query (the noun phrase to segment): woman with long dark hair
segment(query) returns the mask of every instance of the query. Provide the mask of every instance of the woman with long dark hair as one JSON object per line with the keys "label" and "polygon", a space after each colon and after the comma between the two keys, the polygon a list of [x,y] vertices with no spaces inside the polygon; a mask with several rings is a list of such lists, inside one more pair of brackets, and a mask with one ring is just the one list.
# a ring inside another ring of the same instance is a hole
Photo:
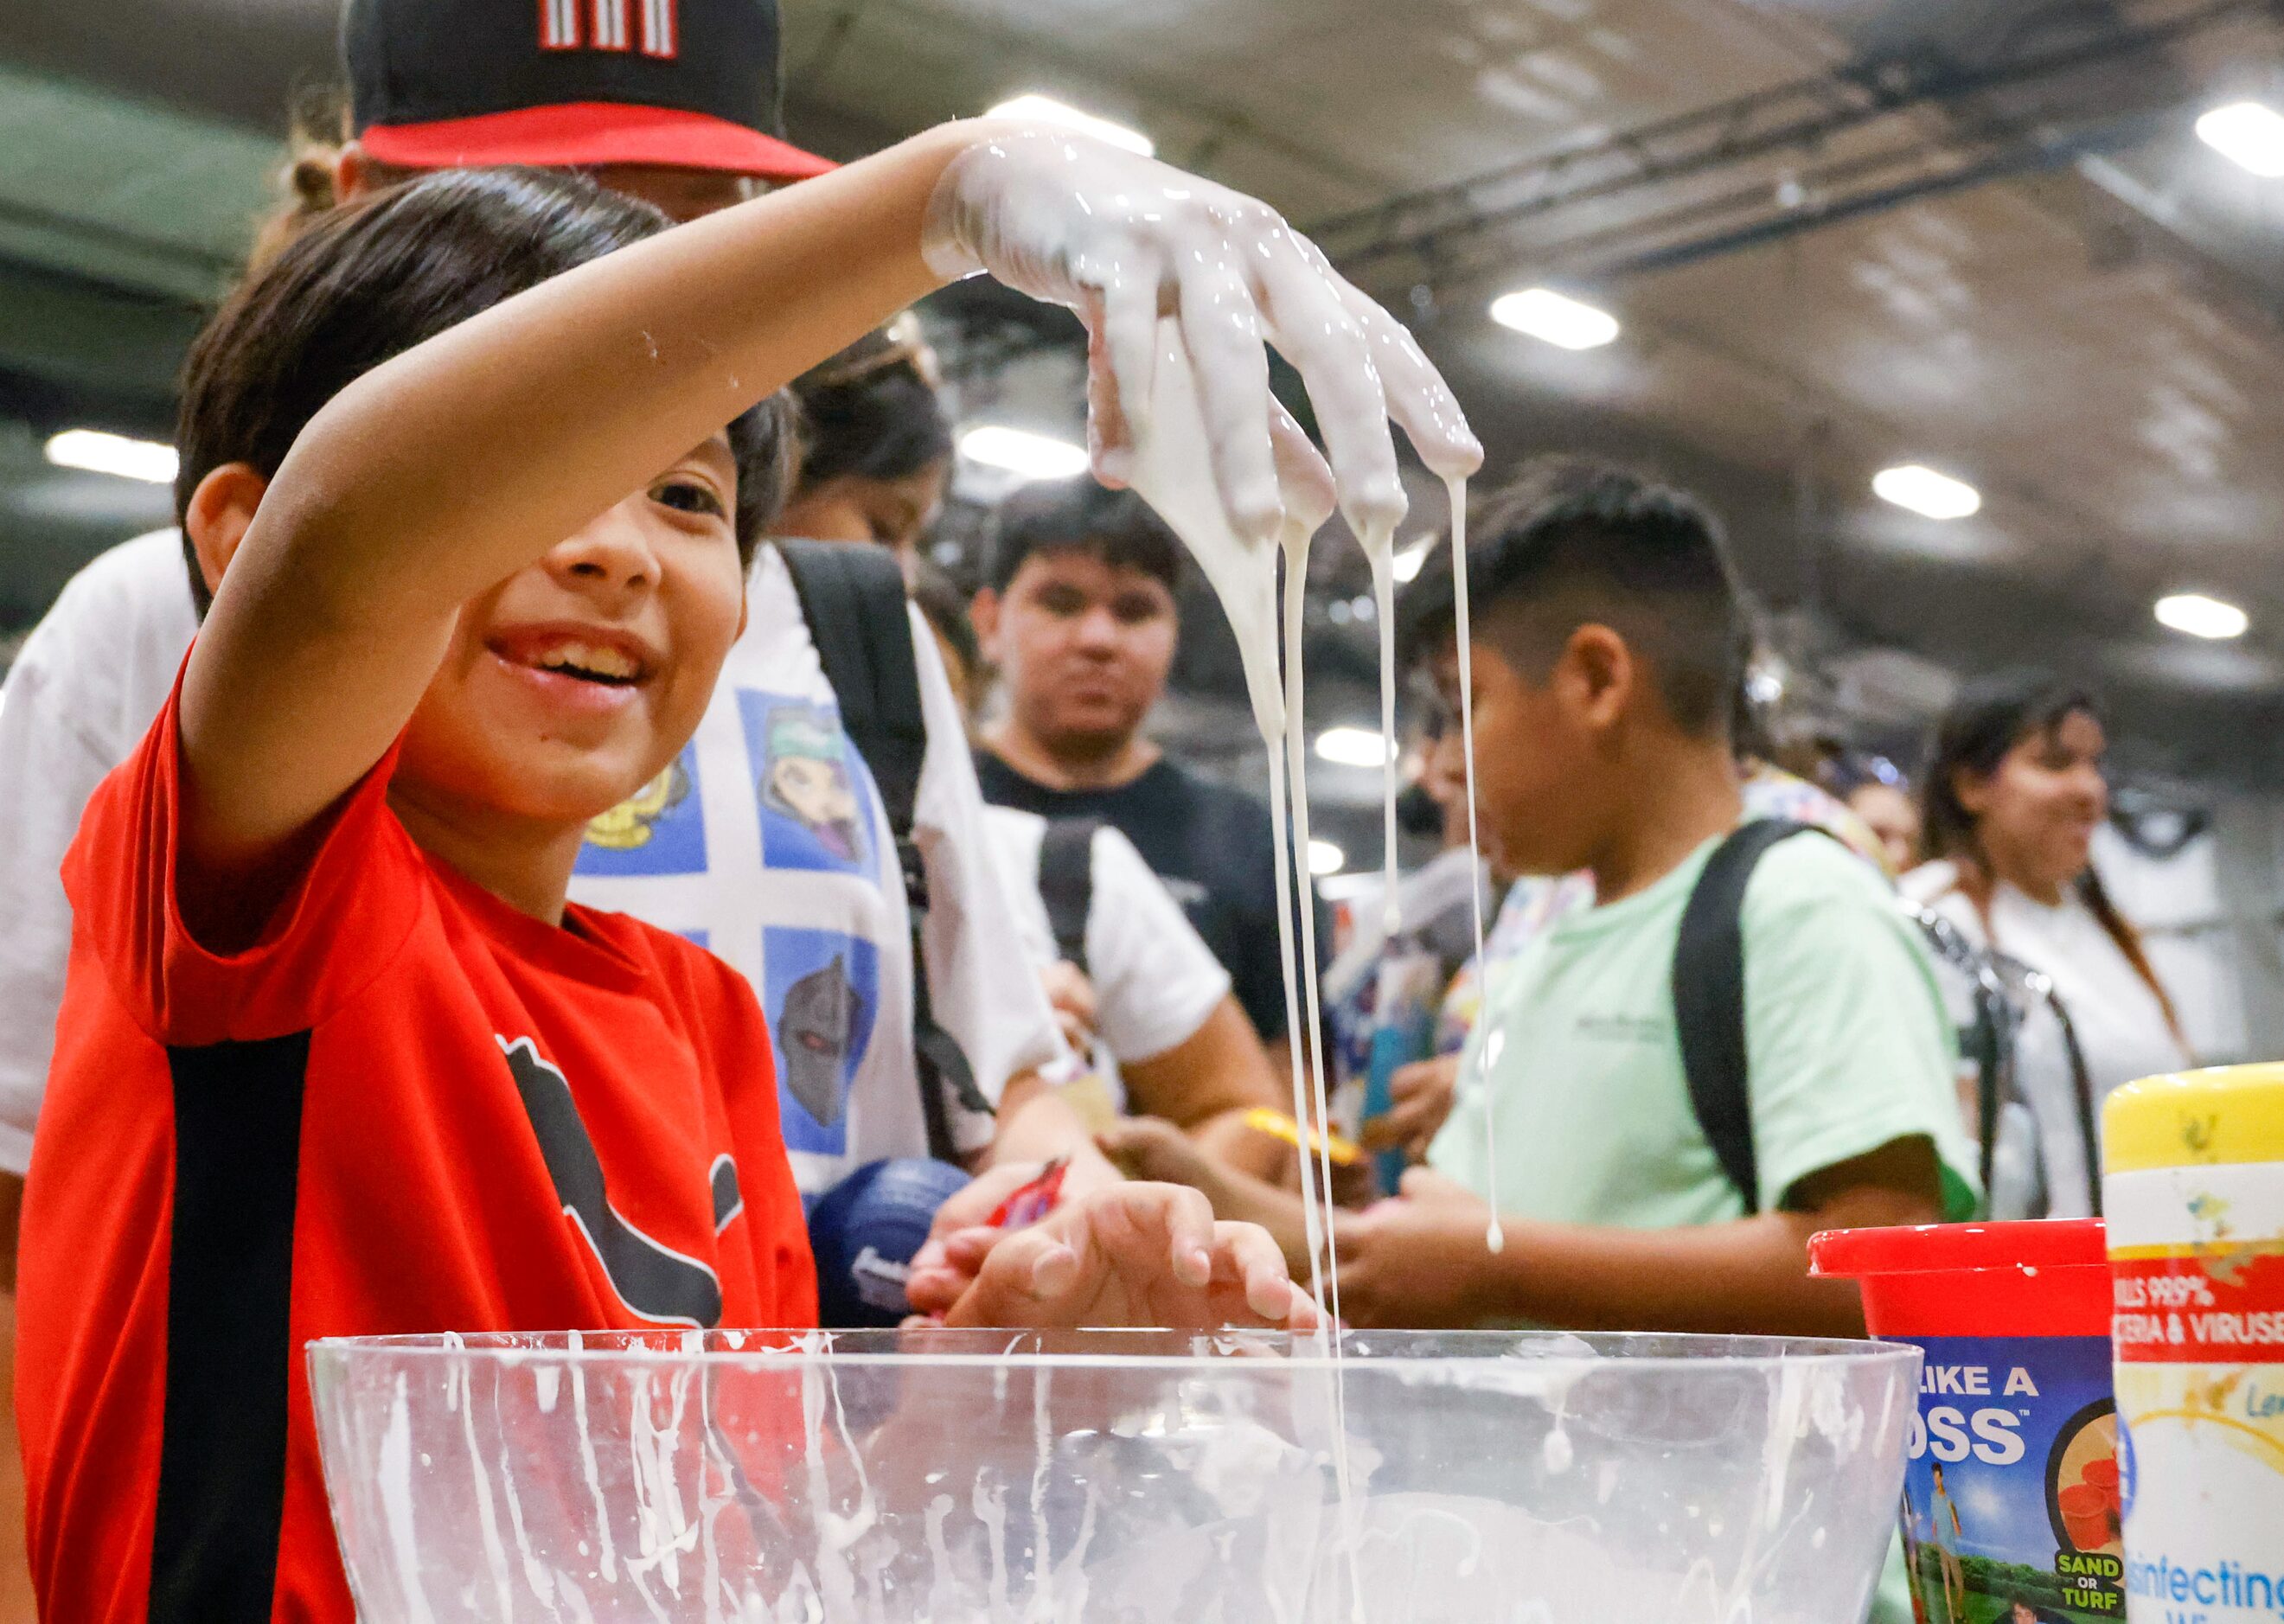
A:
{"label": "woman with long dark hair", "polygon": [[2149,960],[2139,934],[2113,903],[2092,863],[2091,840],[2109,809],[2103,761],[2108,743],[2099,701],[2092,692],[2042,671],[2016,669],[1967,683],[1938,722],[1921,785],[1926,847],[1934,860],[1905,877],[1905,894],[1943,915],[1975,942],[2010,956],[2050,977],[2083,1050],[2095,1100],[2128,1080],[2193,1064],[2175,1006]]}

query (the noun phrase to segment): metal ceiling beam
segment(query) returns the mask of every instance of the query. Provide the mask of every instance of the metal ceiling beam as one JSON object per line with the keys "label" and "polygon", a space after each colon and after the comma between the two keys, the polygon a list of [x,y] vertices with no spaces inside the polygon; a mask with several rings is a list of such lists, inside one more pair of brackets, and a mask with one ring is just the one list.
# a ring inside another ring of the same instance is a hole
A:
{"label": "metal ceiling beam", "polygon": [[1465,182],[1427,189],[1315,223],[1310,232],[1350,275],[1364,275],[1409,257],[1435,282],[1455,257],[1487,252],[1487,245],[1524,223],[1585,203],[1603,202],[1783,153],[1814,150],[1835,138],[1915,109],[1951,106],[1976,97],[2028,90],[2085,70],[2139,59],[2231,20],[2284,17],[2279,0],[2202,0],[2160,20],[2114,28],[2065,46],[2030,51],[1970,68],[1934,54],[1866,59],[1602,137],[1598,141],[1511,165]]}

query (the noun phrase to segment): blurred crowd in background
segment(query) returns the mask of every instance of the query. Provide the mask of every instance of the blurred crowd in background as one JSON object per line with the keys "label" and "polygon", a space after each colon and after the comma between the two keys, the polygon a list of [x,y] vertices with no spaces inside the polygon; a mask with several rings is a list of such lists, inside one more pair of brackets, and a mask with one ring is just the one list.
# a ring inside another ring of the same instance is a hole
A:
{"label": "blurred crowd in background", "polygon": [[[1387,897],[1352,887],[1328,908],[1286,852],[1263,798],[1193,769],[1156,740],[1191,561],[1146,505],[1082,476],[1031,482],[999,507],[969,580],[931,561],[954,453],[935,357],[907,318],[805,376],[790,391],[799,454],[748,584],[748,618],[699,736],[666,773],[590,830],[574,896],[692,936],[748,977],[770,1021],[786,1147],[810,1213],[828,1324],[896,1323],[927,1214],[1010,1136],[1080,1182],[1143,1176],[1189,1184],[1279,1237],[1297,1279],[1322,1274],[1349,1323],[1860,1333],[1852,1288],[1807,1277],[1806,1235],[1834,1225],[2094,1212],[2098,1104],[2119,1082],[2194,1061],[2175,1001],[2092,859],[2109,808],[2102,696],[2046,672],[2010,670],[1969,681],[1909,760],[1787,714],[1758,685],[1753,607],[1728,565],[1719,516],[1650,473],[1555,456],[1487,472],[1474,493],[1470,773],[1449,548],[1439,543],[1402,595],[1398,760],[1404,824],[1437,849]],[[0,867],[0,1140],[12,1213],[33,1147],[70,933],[58,870],[88,797],[157,715],[223,563],[171,530],[131,541],[88,565],[21,648],[0,712],[0,780],[21,788]],[[825,167],[781,140],[769,97],[743,112],[696,66],[657,93],[694,115],[676,145],[493,107],[450,138],[418,114],[422,88],[363,59],[416,12],[433,33],[474,0],[353,10],[340,124],[305,131],[256,262],[317,219],[442,167],[471,162],[569,166],[685,220]],[[1289,988],[1279,922],[1279,862],[1316,918],[1322,1003]],[[1329,1254],[1301,1198],[1312,1179],[1331,1204]],[[547,105],[607,100],[607,87],[558,88]]]}

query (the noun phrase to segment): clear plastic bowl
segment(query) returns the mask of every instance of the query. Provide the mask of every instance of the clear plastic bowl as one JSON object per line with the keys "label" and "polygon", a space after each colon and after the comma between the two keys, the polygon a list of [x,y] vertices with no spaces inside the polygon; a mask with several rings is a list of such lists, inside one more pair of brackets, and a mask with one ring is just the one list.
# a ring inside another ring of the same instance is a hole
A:
{"label": "clear plastic bowl", "polygon": [[1349,1333],[1337,1365],[1318,1342],[1269,1335],[885,1331],[455,1336],[318,1341],[309,1353],[325,1476],[353,1590],[365,1624],[519,1620],[600,1624],[762,1620],[852,1624],[1837,1624],[1862,1618],[1893,1531],[1920,1354],[1860,1342],[1542,1333]]}

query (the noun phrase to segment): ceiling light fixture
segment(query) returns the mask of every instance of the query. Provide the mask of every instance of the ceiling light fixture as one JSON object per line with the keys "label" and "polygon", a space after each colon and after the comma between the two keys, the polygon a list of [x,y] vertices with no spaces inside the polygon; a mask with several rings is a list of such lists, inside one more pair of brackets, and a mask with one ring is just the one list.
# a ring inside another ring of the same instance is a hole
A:
{"label": "ceiling light fixture", "polygon": [[1907,465],[1881,470],[1873,480],[1873,490],[1882,499],[1932,519],[1947,520],[1968,517],[1978,511],[1982,504],[1981,494],[1969,484],[1920,465]]}
{"label": "ceiling light fixture", "polygon": [[1312,877],[1321,878],[1340,873],[1346,864],[1345,852],[1337,845],[1326,840],[1312,839],[1309,843],[1308,853],[1309,870]]}
{"label": "ceiling light fixture", "polygon": [[1088,469],[1089,457],[1084,448],[1064,440],[1028,430],[998,425],[982,425],[966,429],[958,439],[959,452],[971,461],[1013,474],[1025,480],[1062,480],[1074,477]]}
{"label": "ceiling light fixture", "polygon": [[55,465],[153,483],[169,484],[177,477],[178,456],[172,446],[92,429],[72,429],[57,433],[47,441],[44,449],[47,461]]}
{"label": "ceiling light fixture", "polygon": [[2284,115],[2258,101],[2244,101],[2213,109],[2199,118],[2194,128],[2201,140],[2254,175],[2265,178],[2284,177]]}
{"label": "ceiling light fixture", "polygon": [[989,109],[987,116],[1052,123],[1081,131],[1106,143],[1148,158],[1154,154],[1154,140],[1140,131],[1088,113],[1041,93],[1028,93],[998,103]]}
{"label": "ceiling light fixture", "polygon": [[1418,577],[1434,547],[1435,538],[1431,535],[1396,553],[1392,560],[1392,574],[1396,582],[1408,584]]}
{"label": "ceiling light fixture", "polygon": [[1371,769],[1383,769],[1388,758],[1385,738],[1379,731],[1345,725],[1328,728],[1318,736],[1314,746],[1316,754],[1322,760],[1339,766]]}
{"label": "ceiling light fixture", "polygon": [[2237,605],[2198,592],[2172,594],[2156,600],[2154,612],[2156,621],[2171,629],[2205,639],[2227,640],[2244,635],[2249,625],[2248,613]]}
{"label": "ceiling light fixture", "polygon": [[1542,286],[1505,293],[1489,307],[1492,319],[1503,325],[1568,350],[1584,350],[1609,344],[1620,335],[1621,324],[1607,312]]}

